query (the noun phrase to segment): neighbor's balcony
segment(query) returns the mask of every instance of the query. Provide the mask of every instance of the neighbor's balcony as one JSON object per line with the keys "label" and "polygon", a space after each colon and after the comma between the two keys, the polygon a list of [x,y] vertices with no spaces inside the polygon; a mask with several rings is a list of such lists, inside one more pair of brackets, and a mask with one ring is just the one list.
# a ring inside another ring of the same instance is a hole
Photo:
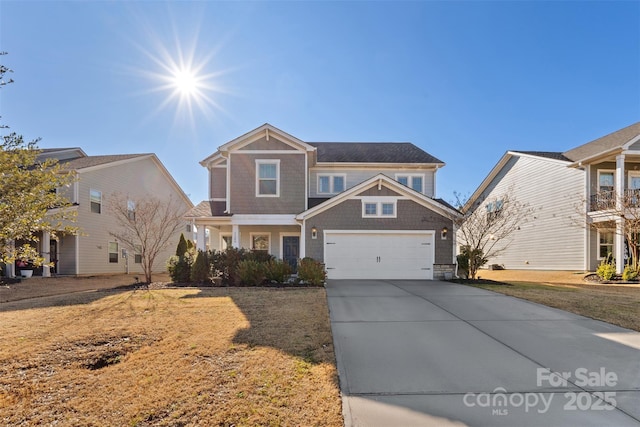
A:
{"label": "neighbor's balcony", "polygon": [[[615,191],[601,191],[590,196],[590,212],[611,210],[616,208],[616,195]],[[640,208],[640,189],[628,189],[624,191],[623,201],[622,199],[623,208]]]}

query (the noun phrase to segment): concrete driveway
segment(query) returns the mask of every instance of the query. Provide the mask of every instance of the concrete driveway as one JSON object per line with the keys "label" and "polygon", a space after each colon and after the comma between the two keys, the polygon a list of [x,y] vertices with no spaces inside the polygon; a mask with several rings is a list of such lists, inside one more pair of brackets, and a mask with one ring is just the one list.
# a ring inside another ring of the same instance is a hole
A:
{"label": "concrete driveway", "polygon": [[326,286],[341,388],[346,426],[442,426],[451,425],[496,426],[640,426],[640,333],[566,312],[480,289],[438,281],[350,281],[330,280]]}

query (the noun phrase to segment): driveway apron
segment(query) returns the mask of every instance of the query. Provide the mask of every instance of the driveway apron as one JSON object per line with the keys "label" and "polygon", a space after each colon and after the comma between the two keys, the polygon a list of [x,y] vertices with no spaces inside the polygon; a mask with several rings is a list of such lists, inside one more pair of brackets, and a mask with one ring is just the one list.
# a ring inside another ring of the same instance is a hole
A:
{"label": "driveway apron", "polygon": [[439,281],[331,280],[326,285],[346,426],[578,426],[640,426],[640,333],[559,310],[476,288]]}

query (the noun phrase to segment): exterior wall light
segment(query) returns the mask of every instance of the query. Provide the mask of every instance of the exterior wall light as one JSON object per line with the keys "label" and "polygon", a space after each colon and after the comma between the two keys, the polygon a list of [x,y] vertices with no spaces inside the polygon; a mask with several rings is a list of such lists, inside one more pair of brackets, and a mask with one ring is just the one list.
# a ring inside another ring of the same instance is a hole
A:
{"label": "exterior wall light", "polygon": [[317,239],[317,235],[318,231],[315,225],[311,229],[311,238],[313,239]]}
{"label": "exterior wall light", "polygon": [[448,231],[449,231],[447,227],[444,227],[441,232],[441,238],[442,240],[446,240],[447,239]]}

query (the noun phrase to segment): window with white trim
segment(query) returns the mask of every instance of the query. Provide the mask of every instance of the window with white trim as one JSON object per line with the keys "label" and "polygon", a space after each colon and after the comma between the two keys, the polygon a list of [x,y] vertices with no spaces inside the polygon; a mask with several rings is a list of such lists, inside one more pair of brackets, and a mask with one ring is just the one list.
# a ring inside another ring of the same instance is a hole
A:
{"label": "window with white trim", "polygon": [[127,216],[130,221],[134,221],[135,219],[135,209],[136,205],[134,201],[130,200],[127,200]]}
{"label": "window with white trim", "polygon": [[109,242],[108,245],[109,263],[118,263],[119,255],[119,247],[118,242]]}
{"label": "window with white trim", "polygon": [[279,197],[280,164],[280,159],[273,159],[271,160],[256,160],[256,197]]}
{"label": "window with white trim", "polygon": [[598,233],[598,259],[605,259],[608,257],[613,255],[613,252],[615,236],[614,231],[610,230],[599,230]]}
{"label": "window with white trim", "polygon": [[362,202],[362,217],[365,218],[396,218],[397,199],[389,200],[370,200],[364,199]]}
{"label": "window with white trim", "polygon": [[615,180],[615,172],[612,170],[598,170],[598,191],[603,192],[611,192],[614,190]]}
{"label": "window with white trim", "polygon": [[232,235],[230,234],[221,234],[220,237],[220,249],[221,251],[225,251],[227,249],[232,247]]}
{"label": "window with white trim", "polygon": [[260,233],[253,234],[252,232],[251,236],[251,249],[257,251],[264,251],[268,252],[270,249],[270,234],[258,234]]}
{"label": "window with white trim", "polygon": [[425,174],[396,174],[396,181],[417,191],[424,194],[424,180]]}
{"label": "window with white trim", "polygon": [[143,263],[142,262],[142,246],[140,245],[134,245],[134,263],[139,264]]}
{"label": "window with white trim", "polygon": [[101,212],[102,198],[102,192],[97,190],[91,189],[90,190],[90,210],[92,213],[96,213],[100,214]]}
{"label": "window with white trim", "polygon": [[319,174],[318,177],[317,194],[335,194],[345,191],[345,186],[346,176],[343,174]]}

